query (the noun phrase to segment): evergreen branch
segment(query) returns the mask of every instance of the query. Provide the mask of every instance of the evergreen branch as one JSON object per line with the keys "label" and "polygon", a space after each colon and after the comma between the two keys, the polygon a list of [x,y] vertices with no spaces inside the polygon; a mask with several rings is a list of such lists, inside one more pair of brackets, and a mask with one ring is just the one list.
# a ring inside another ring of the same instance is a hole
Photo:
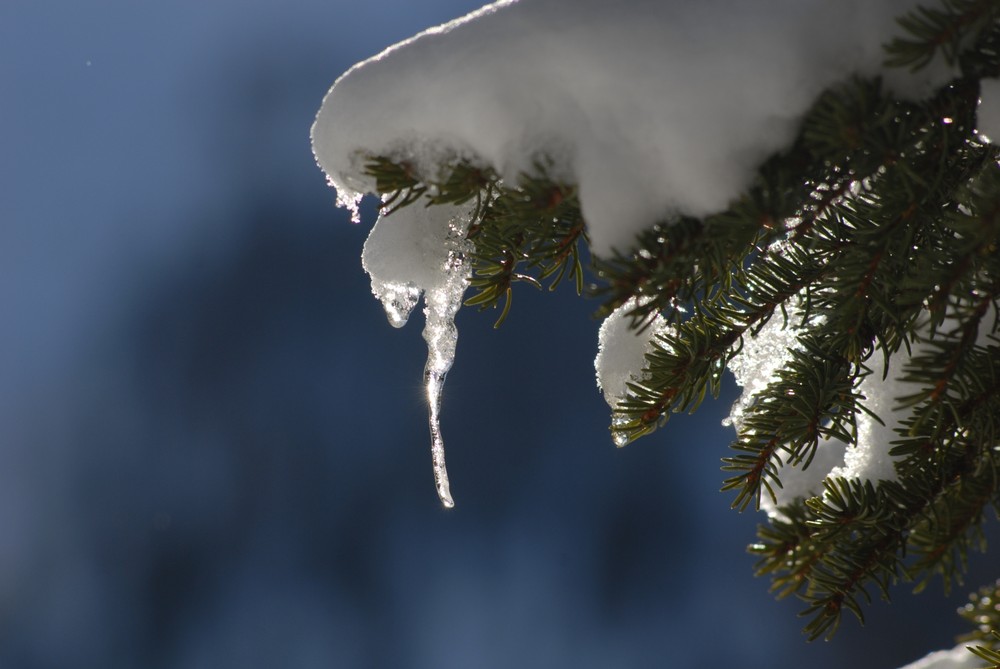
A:
{"label": "evergreen branch", "polygon": [[798,594],[808,587],[811,575],[822,554],[812,536],[812,531],[806,521],[806,506],[793,504],[786,509],[784,515],[772,518],[770,524],[758,526],[759,542],[748,546],[748,552],[759,557],[754,569],[755,576],[771,576],[770,591],[776,593],[776,599],[782,599],[793,594]]}
{"label": "evergreen branch", "polygon": [[465,302],[483,308],[495,306],[502,297],[505,301],[503,311],[495,326],[501,325],[509,309],[513,283],[519,281],[541,287],[540,280],[550,280],[549,289],[554,289],[567,275],[572,278],[578,294],[583,290],[584,273],[579,246],[588,243],[575,188],[554,182],[545,175],[544,163],[538,163],[538,175],[522,175],[520,183],[515,187],[497,184],[477,223],[470,227],[469,238],[476,246],[472,258],[473,279],[469,284],[478,292]]}
{"label": "evergreen branch", "polygon": [[736,351],[741,338],[766,322],[774,312],[831,268],[826,259],[790,245],[784,253],[772,255],[750,267],[745,274],[746,296],[728,295],[730,303],[713,307],[703,303],[694,315],[654,343],[653,351],[647,355],[641,383],[629,384],[629,396],[615,407],[611,430],[627,442],[650,433],[665,422],[669,413],[695,410],[707,394],[718,395],[723,368]]}
{"label": "evergreen branch", "polygon": [[1000,171],[994,151],[983,151],[979,168],[971,178],[956,190],[955,200],[963,205],[950,207],[941,220],[943,228],[948,232],[947,269],[942,281],[930,300],[931,313],[943,314],[949,296],[955,294],[967,295],[981,283],[983,275],[1000,279],[996,262],[996,253],[1000,243]]}
{"label": "evergreen branch", "polygon": [[[604,276],[616,281],[614,305],[629,294],[653,295],[632,314],[635,323],[645,322],[651,311],[665,310],[677,322],[683,313],[676,308],[681,300],[690,300],[697,328],[679,326],[675,340],[702,333],[700,348],[674,341],[670,348],[651,353],[641,384],[635,384],[634,396],[617,408],[612,430],[623,439],[632,440],[650,432],[666,421],[666,413],[691,409],[713,388],[706,365],[695,365],[693,374],[657,374],[663,369],[675,368],[661,355],[706,356],[713,362],[728,355],[744,327],[765,319],[790,294],[749,319],[739,303],[763,289],[766,296],[773,257],[798,246],[800,254],[830,267],[799,287],[809,290],[806,311],[823,315],[834,340],[827,349],[857,364],[870,355],[875,341],[890,355],[905,342],[923,309],[934,275],[914,274],[913,248],[919,248],[942,198],[954,185],[947,177],[954,166],[941,158],[949,133],[970,134],[967,127],[943,129],[933,113],[915,108],[902,115],[900,105],[884,98],[877,83],[858,80],[844,90],[852,103],[839,106],[821,101],[810,116],[812,125],[803,130],[803,145],[842,159],[845,167],[829,166],[827,178],[815,185],[806,204],[800,203],[792,230],[781,233],[789,239],[743,255],[748,267],[731,268],[724,283],[714,290],[699,283],[697,258],[708,248],[703,239],[726,238],[724,233],[709,236],[705,232],[713,219],[684,221],[670,229],[654,231],[656,244],[634,253],[631,262],[619,258],[618,263],[636,274],[605,269]],[[756,250],[762,239],[774,239],[767,226],[745,218],[734,236],[744,244],[749,230]],[[820,131],[823,120],[858,130]],[[931,171],[935,181],[914,183],[915,175]],[[854,134],[864,137],[864,151],[854,144]],[[694,382],[693,394],[679,390],[686,382]],[[858,167],[872,173],[858,182]],[[721,244],[715,247],[720,258],[728,258]],[[740,219],[735,207],[726,217]],[[906,277],[906,293],[900,289],[901,277]],[[754,475],[760,477],[767,470],[757,467]],[[714,343],[712,332],[720,332],[719,341]],[[943,105],[937,98],[930,107]],[[738,332],[735,338],[721,333]]]}
{"label": "evergreen branch", "polygon": [[709,243],[704,224],[700,220],[689,217],[681,217],[674,221],[658,224],[639,235],[638,244],[640,250],[627,254],[614,250],[609,259],[594,258],[595,273],[603,285],[591,287],[590,294],[595,297],[609,296],[597,312],[597,316],[607,316],[615,309],[632,299],[644,306],[632,316],[635,325],[646,321],[649,314],[656,312],[676,313],[676,306],[694,296],[700,284],[691,270],[694,263],[693,258],[701,254],[695,249]]}
{"label": "evergreen branch", "polygon": [[834,634],[845,607],[863,621],[859,602],[871,600],[863,585],[872,582],[886,599],[888,585],[899,579],[906,547],[913,547],[919,562],[901,571],[908,580],[930,571],[952,576],[966,566],[962,556],[969,545],[967,534],[970,527],[978,527],[984,502],[996,501],[999,481],[995,471],[993,440],[972,454],[968,451],[953,456],[947,466],[923,470],[901,478],[900,483],[882,482],[876,487],[856,481],[827,482],[825,495],[808,500],[804,507],[793,505],[784,509],[786,513],[802,508],[790,533],[788,521],[774,520],[770,529],[759,528],[760,542],[751,549],[762,558],[755,571],[771,575],[776,587],[788,588],[790,584],[809,603],[803,614],[813,616],[805,629],[811,639]]}
{"label": "evergreen branch", "polygon": [[375,156],[368,159],[363,173],[376,179],[375,187],[377,192],[383,195],[382,209],[383,215],[388,215],[402,207],[411,204],[427,193],[427,186],[423,184],[411,163],[403,161],[397,162],[384,157]]}
{"label": "evergreen branch", "polygon": [[[964,457],[970,452],[966,445],[970,434],[990,448],[1000,434],[1000,371],[998,359],[1000,348],[993,346],[987,348],[973,347],[968,342],[940,340],[933,342],[928,352],[914,356],[905,370],[904,380],[927,389],[902,400],[905,404],[923,398],[924,402],[914,408],[909,419],[904,422],[906,437],[898,441],[891,451],[892,456],[905,458],[896,467],[900,473],[919,473],[930,467],[940,466],[951,454]],[[961,358],[958,364],[951,364],[957,357]]]}
{"label": "evergreen branch", "polygon": [[917,575],[923,575],[913,590],[920,593],[927,585],[935,574],[941,576],[946,596],[950,593],[952,580],[962,585],[962,574],[967,570],[967,557],[970,547],[985,553],[986,541],[981,529],[985,506],[989,505],[998,491],[997,480],[992,468],[984,467],[980,471],[964,477],[947,486],[935,499],[923,522],[915,527],[907,543],[916,561],[906,567],[911,580],[915,580]]}
{"label": "evergreen branch", "polygon": [[505,185],[492,170],[480,167],[468,161],[459,161],[439,168],[440,177],[433,181],[417,173],[412,164],[383,157],[371,157],[364,172],[375,179],[377,191],[383,195],[382,214],[388,215],[400,208],[423,200],[426,206],[449,204],[459,205],[475,200],[467,237],[475,244],[471,256],[473,276],[469,284],[475,291],[465,304],[484,308],[497,307],[502,301],[503,307],[495,326],[499,326],[509,313],[513,294],[512,285],[520,281],[541,288],[540,280],[550,280],[549,289],[553,289],[567,277],[571,278],[578,294],[583,293],[584,271],[580,246],[588,244],[575,187],[557,183],[547,176],[548,164],[545,160],[536,161],[534,174],[522,174],[519,183],[513,186]]}
{"label": "evergreen branch", "polygon": [[[863,620],[863,606],[900,579],[917,581],[917,591],[938,573],[947,587],[963,573],[968,549],[983,549],[980,529],[986,507],[998,505],[997,444],[1000,440],[1000,347],[976,345],[990,310],[1000,302],[1000,173],[997,150],[974,135],[979,75],[1000,71],[1000,30],[996,0],[945,0],[941,10],[918,10],[902,22],[910,34],[887,48],[896,66],[923,67],[941,51],[965,73],[924,102],[905,102],[884,94],[878,80],[855,79],[824,93],[808,113],[794,146],[764,163],[753,186],[724,211],[702,219],[677,216],[640,235],[633,250],[594,262],[603,314],[636,297],[633,325],[640,328],[656,312],[673,324],[668,334],[658,335],[639,381],[629,384],[629,395],[612,410],[615,439],[631,440],[655,430],[674,412],[694,410],[707,395],[720,392],[722,372],[747,336],[755,336],[777,311],[801,304],[801,346],[769,386],[752,401],[724,469],[730,473],[722,487],[735,493],[734,507],[744,509],[780,488],[780,468],[788,463],[806,468],[824,439],[856,442],[857,385],[876,347],[885,353],[886,363],[903,348],[915,348],[903,379],[918,389],[903,401],[909,413],[894,447],[899,483],[828,480],[823,495],[786,506],[750,549],[759,557],[755,572],[769,575],[778,597],[796,594],[805,600],[809,638],[833,635],[846,609]],[[421,201],[431,204],[477,202],[469,236],[474,245],[471,305],[502,308],[498,324],[508,315],[515,282],[554,287],[570,276],[580,292],[583,282],[580,242],[587,243],[574,185],[550,179],[543,161],[512,185],[466,161],[452,166],[436,181],[421,180],[411,166],[375,159],[372,171],[387,210]]]}
{"label": "evergreen branch", "polygon": [[811,640],[824,636],[829,640],[838,628],[843,610],[850,610],[863,624],[864,618],[860,602],[871,603],[871,596],[865,587],[868,582],[874,584],[885,601],[889,599],[888,586],[897,580],[900,570],[899,552],[905,544],[905,525],[897,511],[900,491],[897,486],[883,482],[878,486],[855,480],[825,481],[825,495],[807,500],[809,512],[806,523],[813,528],[812,537],[823,550],[809,576],[809,585],[805,598],[810,603],[799,615],[813,617],[803,630]]}
{"label": "evergreen branch", "polygon": [[[994,374],[986,375],[993,382],[976,386],[975,394],[967,394],[952,415],[955,423],[935,432],[962,435],[962,442],[944,446],[937,434],[925,438],[938,464],[917,466],[910,458],[899,483],[881,482],[878,488],[859,482],[827,482],[825,495],[807,501],[805,507],[794,505],[785,508],[786,514],[802,508],[790,533],[787,520],[774,520],[771,527],[758,530],[762,542],[752,548],[762,558],[755,571],[771,575],[776,589],[799,592],[810,603],[803,615],[813,616],[805,631],[813,638],[834,633],[842,610],[846,608],[862,618],[859,603],[870,599],[863,585],[871,581],[887,597],[886,587],[900,577],[900,555],[910,551],[916,559],[901,571],[908,581],[924,576],[916,590],[922,589],[931,575],[940,573],[947,583],[965,570],[965,554],[970,547],[984,550],[980,528],[983,507],[1000,502],[1000,478],[996,470],[997,419],[1000,414],[1000,387]],[[993,347],[969,362],[969,369],[989,368]]]}
{"label": "evergreen branch", "polygon": [[843,611],[848,609],[863,625],[864,619],[862,603],[870,604],[873,599],[863,584],[870,581],[877,586],[884,600],[888,600],[888,586],[897,578],[898,562],[897,552],[901,545],[892,533],[886,533],[882,540],[871,546],[861,544],[851,547],[851,552],[827,554],[820,563],[825,569],[814,569],[810,585],[823,593],[810,596],[812,602],[799,615],[803,617],[812,617],[803,630],[811,642],[821,637],[831,639],[839,627]]}

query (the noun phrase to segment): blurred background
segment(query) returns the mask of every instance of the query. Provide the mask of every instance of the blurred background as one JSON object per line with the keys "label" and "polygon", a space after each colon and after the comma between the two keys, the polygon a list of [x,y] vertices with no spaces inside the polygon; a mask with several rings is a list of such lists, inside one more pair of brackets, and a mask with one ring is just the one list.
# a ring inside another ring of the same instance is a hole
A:
{"label": "blurred background", "polygon": [[850,618],[833,642],[805,643],[795,601],[774,602],[745,551],[760,517],[730,511],[718,465],[733,435],[720,425],[735,391],[624,450],[614,450],[607,433],[608,410],[594,384],[595,302],[522,289],[503,328],[493,331],[494,314],[460,313],[458,357],[444,395],[444,429],[457,508],[445,512],[434,495],[421,378],[425,353],[419,316],[400,332],[389,327],[360,266],[360,250],[374,214],[352,226],[311,157],[308,130],[327,88],[347,67],[416,32],[476,8],[477,0],[172,0],[2,0],[0,18],[0,668],[331,668],[604,667],[893,668],[946,645],[965,627],[953,612],[970,589],[997,576],[986,557],[974,556],[969,584],[945,600],[938,585],[917,598],[898,588],[893,605],[872,605],[865,629]]}

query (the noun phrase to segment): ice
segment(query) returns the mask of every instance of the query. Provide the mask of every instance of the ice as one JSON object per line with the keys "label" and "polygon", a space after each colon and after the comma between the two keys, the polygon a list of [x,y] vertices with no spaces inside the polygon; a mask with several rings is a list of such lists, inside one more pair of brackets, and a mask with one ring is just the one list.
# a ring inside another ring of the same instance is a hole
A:
{"label": "ice", "polygon": [[435,483],[440,500],[448,509],[454,506],[446,467],[444,445],[440,424],[440,416],[443,388],[446,376],[454,361],[457,339],[457,330],[454,319],[462,303],[462,296],[466,288],[469,266],[467,261],[457,253],[454,258],[454,269],[448,273],[448,280],[444,286],[430,290],[425,297],[425,325],[423,335],[428,347],[428,356],[424,371],[424,380],[429,410],[429,425],[432,443],[432,459]]}
{"label": "ice", "polygon": [[[342,185],[337,191],[337,198],[336,202],[337,206],[347,209],[350,213],[352,223],[358,224],[361,222],[360,205],[363,195],[362,193],[349,190]],[[331,180],[331,185],[334,185]]]}
{"label": "ice", "polygon": [[442,504],[449,508],[454,506],[445,460],[445,453],[440,424],[441,400],[445,379],[454,361],[458,332],[454,320],[461,304],[471,271],[468,256],[472,246],[465,238],[471,213],[468,208],[443,205],[427,207],[414,204],[379,217],[364,245],[362,262],[371,279],[373,293],[382,303],[390,323],[395,327],[403,326],[422,295],[425,303],[423,336],[429,349],[423,376],[428,405],[433,470],[436,489]]}

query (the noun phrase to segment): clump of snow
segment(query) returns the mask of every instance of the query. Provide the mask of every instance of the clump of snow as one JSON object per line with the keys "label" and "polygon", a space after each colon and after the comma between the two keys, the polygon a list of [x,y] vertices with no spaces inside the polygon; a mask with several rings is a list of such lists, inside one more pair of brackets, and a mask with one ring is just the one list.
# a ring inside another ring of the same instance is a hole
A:
{"label": "clump of snow", "polygon": [[980,102],[977,112],[977,133],[989,142],[994,143],[1000,141],[1000,79],[984,79],[980,83]]}
{"label": "clump of snow", "polygon": [[[732,425],[738,432],[742,430],[746,411],[762,391],[770,384],[778,380],[777,372],[790,362],[794,351],[802,348],[798,338],[803,332],[801,302],[795,299],[786,310],[787,318],[778,312],[754,335],[745,335],[741,350],[726,365],[743,391],[732,407],[729,417],[723,423]],[[784,458],[778,469],[779,485],[771,484],[771,494],[761,494],[760,507],[771,517],[781,517],[779,508],[801,498],[812,497],[823,489],[823,481],[833,468],[843,463],[846,444],[837,439],[824,439],[818,445],[812,460],[805,467],[805,462],[793,463]]]}
{"label": "clump of snow", "polygon": [[918,386],[901,381],[901,370],[911,357],[903,349],[894,356],[889,374],[883,378],[885,359],[884,353],[880,350],[875,352],[867,364],[873,371],[860,382],[858,391],[862,397],[861,404],[881,420],[863,411],[857,417],[857,444],[846,449],[843,464],[831,470],[828,476],[859,479],[874,482],[899,480],[894,466],[898,459],[889,454],[893,441],[900,438],[897,429],[909,412],[899,408],[897,399],[918,391]]}
{"label": "clump of snow", "polygon": [[833,469],[844,462],[845,452],[850,450],[845,442],[835,438],[823,438],[819,442],[815,453],[807,468],[803,463],[791,463],[786,461],[778,467],[779,486],[771,484],[772,496],[765,491],[760,497],[760,508],[765,511],[770,518],[785,518],[780,508],[800,499],[807,499],[815,496],[823,491],[823,483]]}
{"label": "clump of snow", "polygon": [[734,375],[736,382],[742,389],[741,397],[732,405],[730,415],[722,424],[731,424],[739,431],[742,427],[746,410],[758,395],[771,383],[778,380],[777,371],[783,368],[792,358],[792,351],[802,349],[797,339],[802,331],[799,322],[802,314],[797,302],[786,310],[788,320],[779,313],[774,314],[760,329],[755,336],[745,336],[740,351],[728,361],[727,367]]}
{"label": "clump of snow", "polygon": [[403,327],[422,293],[441,287],[448,282],[449,274],[443,271],[457,251],[469,250],[464,242],[456,242],[456,238],[463,237],[468,224],[468,212],[452,206],[427,207],[416,205],[398,209],[388,216],[381,216],[369,234],[362,252],[362,265],[370,276],[373,294],[382,302],[389,320],[394,327]]}
{"label": "clump of snow", "polygon": [[[637,302],[634,298],[627,301],[612,312],[603,322],[599,330],[598,352],[595,358],[595,367],[598,387],[602,392],[607,403],[613,410],[628,394],[628,383],[644,381],[646,376],[642,371],[645,365],[645,356],[653,350],[657,335],[664,335],[671,327],[660,314],[654,314],[639,328],[632,327],[629,313],[637,307]],[[613,437],[616,445],[620,447],[627,444],[627,438],[622,434],[614,432]]]}
{"label": "clump of snow", "polygon": [[[533,169],[539,154],[550,154],[560,175],[576,183],[595,253],[630,247],[637,233],[675,211],[699,217],[722,209],[749,184],[759,162],[791,141],[801,117],[822,90],[854,73],[872,75],[881,72],[883,42],[899,31],[893,20],[916,6],[918,0],[774,0],[758,2],[664,0],[505,0],[401,42],[346,72],[328,92],[312,129],[313,151],[343,203],[350,205],[360,193],[374,191],[374,181],[363,174],[365,156],[380,155],[407,161],[431,177],[444,157],[464,157],[493,166],[508,182]],[[903,95],[922,96],[954,74],[938,64],[915,74],[899,71],[885,72],[890,88]]]}
{"label": "clump of snow", "polygon": [[432,442],[432,460],[436,487],[441,502],[447,507],[454,506],[445,461],[444,444],[440,426],[441,399],[445,378],[454,361],[457,339],[454,317],[461,306],[471,269],[468,257],[472,245],[464,238],[472,215],[468,208],[445,206],[424,207],[415,205],[402,208],[379,218],[364,245],[362,262],[371,279],[373,293],[382,303],[391,324],[395,327],[402,327],[423,293],[425,302],[425,325],[423,336],[428,346],[428,356],[424,371],[424,381],[429,407],[429,426]]}

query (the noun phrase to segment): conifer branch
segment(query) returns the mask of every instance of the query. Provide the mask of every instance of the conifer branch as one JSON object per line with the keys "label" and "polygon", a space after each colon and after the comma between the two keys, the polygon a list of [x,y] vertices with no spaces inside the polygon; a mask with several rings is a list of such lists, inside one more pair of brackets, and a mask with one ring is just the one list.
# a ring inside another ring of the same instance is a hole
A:
{"label": "conifer branch", "polygon": [[[801,334],[788,362],[747,406],[730,457],[725,458],[723,489],[734,493],[733,507],[758,506],[764,494],[777,501],[782,466],[808,467],[825,440],[857,442],[857,415],[865,409],[857,388],[866,375],[901,371],[915,392],[898,400],[907,413],[892,448],[899,481],[828,480],[822,495],[790,503],[758,533],[756,574],[769,576],[778,598],[794,593],[805,600],[809,638],[833,635],[845,610],[863,620],[863,606],[898,580],[914,581],[918,591],[939,574],[946,586],[961,580],[967,552],[984,548],[980,529],[987,508],[1000,505],[1000,344],[983,344],[982,334],[999,331],[989,313],[1000,305],[1000,168],[997,149],[975,135],[980,76],[1000,73],[1000,4],[994,0],[944,0],[938,9],[920,8],[900,21],[909,34],[886,48],[890,65],[923,68],[938,55],[960,65],[962,75],[923,102],[903,101],[885,92],[878,79],[854,78],[823,93],[806,115],[794,145],[763,163],[752,186],[723,212],[701,218],[674,215],[637,237],[634,247],[591,262],[597,283],[587,292],[602,299],[601,316],[633,299],[632,324],[638,329],[660,313],[672,327],[655,338],[645,366],[612,412],[612,432],[630,441],[656,430],[675,412],[694,411],[708,394],[718,396],[727,362],[772,318],[793,314]],[[515,282],[554,288],[566,278],[583,290],[585,227],[574,185],[553,179],[544,159],[512,185],[470,160],[444,166],[433,180],[419,176],[411,165],[374,156],[369,167],[386,210],[417,204],[475,204],[468,236],[474,245],[471,306],[502,307],[498,325],[508,315]],[[882,370],[868,367],[876,350],[886,354]],[[913,352],[909,365],[898,363],[902,351]]]}

